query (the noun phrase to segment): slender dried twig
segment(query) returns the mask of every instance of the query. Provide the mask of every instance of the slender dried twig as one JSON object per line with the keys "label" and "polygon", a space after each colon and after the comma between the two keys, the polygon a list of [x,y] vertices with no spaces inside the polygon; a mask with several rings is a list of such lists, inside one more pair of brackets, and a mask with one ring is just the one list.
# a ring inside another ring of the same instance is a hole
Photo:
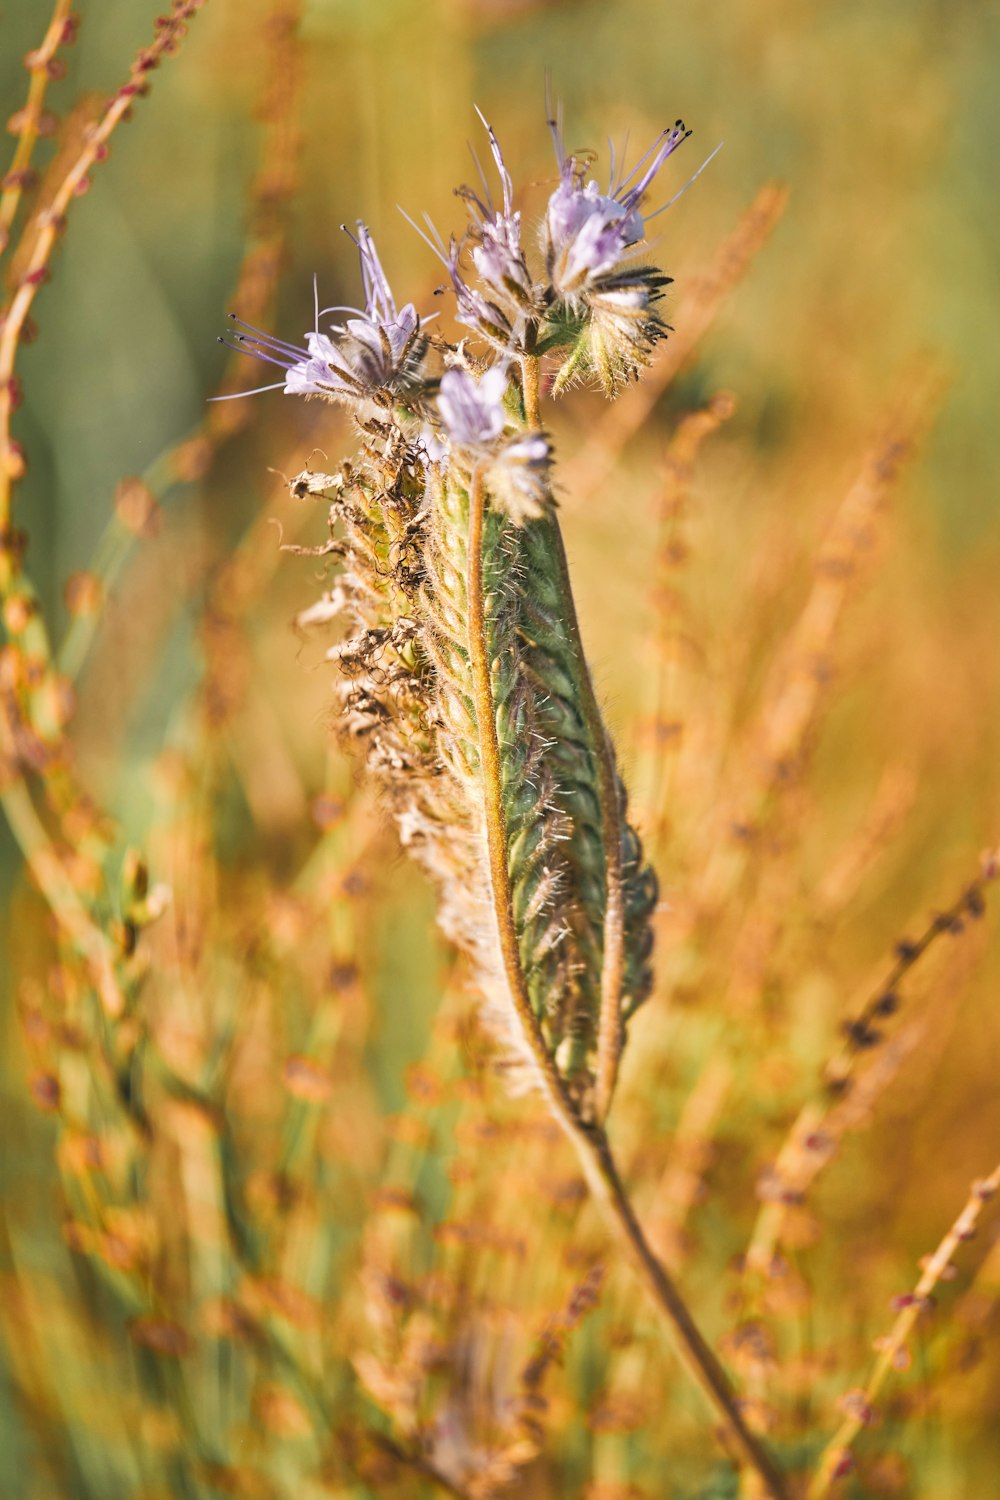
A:
{"label": "slender dried twig", "polygon": [[973,1235],[984,1206],[1000,1188],[1000,1168],[999,1164],[988,1176],[974,1182],[966,1204],[934,1252],[926,1261],[920,1278],[912,1291],[895,1299],[899,1313],[888,1334],[878,1341],[879,1355],[863,1388],[848,1395],[841,1403],[847,1414],[823,1452],[807,1492],[807,1500],[823,1500],[835,1480],[848,1474],[853,1467],[851,1448],[858,1435],[874,1420],[878,1398],[922,1312],[932,1305],[932,1295],[938,1283],[947,1272],[955,1250]]}
{"label": "slender dried twig", "polygon": [[116,128],[129,114],[137,98],[149,90],[148,74],[165,58],[177,50],[189,22],[202,7],[206,0],[175,0],[169,16],[164,17],[151,44],[137,55],[127,80],[117,91],[97,121],[85,130],[83,140],[46,205],[27,226],[25,233],[34,235],[17,287],[6,309],[0,332],[0,597],[7,592],[14,574],[16,551],[10,538],[11,477],[17,470],[9,423],[16,403],[15,359],[28,316],[38,290],[47,278],[49,262],[71,202],[85,189],[90,171],[107,156],[108,143]]}
{"label": "slender dried twig", "polygon": [[3,181],[3,190],[0,194],[0,256],[4,253],[10,241],[10,231],[17,214],[23,193],[32,180],[31,161],[35,145],[45,125],[44,102],[48,84],[61,75],[62,65],[57,58],[58,49],[74,41],[79,18],[71,14],[73,0],[55,0],[52,17],[41,43],[29,53],[25,61],[30,77],[27,100],[11,123],[16,132],[17,140],[14,155]]}
{"label": "slender dried twig", "polygon": [[799,1112],[767,1177],[767,1192],[755,1223],[745,1258],[746,1271],[766,1275],[773,1260],[789,1210],[801,1201],[805,1192],[835,1154],[837,1142],[846,1122],[855,1116],[845,1105],[845,1098],[854,1083],[858,1064],[882,1040],[881,1027],[898,1011],[900,1003],[899,985],[942,935],[960,933],[966,920],[983,915],[985,891],[1000,873],[1000,860],[993,850],[982,857],[980,873],[943,912],[936,913],[918,939],[901,941],[886,975],[854,1018],[843,1024],[843,1043],[824,1071],[823,1097],[811,1099]]}

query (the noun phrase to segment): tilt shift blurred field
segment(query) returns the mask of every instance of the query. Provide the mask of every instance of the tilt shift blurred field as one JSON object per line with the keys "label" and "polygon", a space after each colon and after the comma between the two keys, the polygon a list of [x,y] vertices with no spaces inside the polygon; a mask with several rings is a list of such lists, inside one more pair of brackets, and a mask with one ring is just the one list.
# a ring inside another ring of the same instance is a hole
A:
{"label": "tilt shift blurred field", "polygon": [[[658,875],[653,992],[631,1023],[610,1133],[640,1221],[733,1380],[746,1421],[777,1456],[792,1495],[958,1500],[995,1494],[1000,1453],[1000,1213],[989,1199],[1000,1151],[1000,649],[1000,468],[997,464],[1000,6],[963,0],[676,0],[201,0],[173,35],[148,0],[79,0],[78,36],[65,5],[9,0],[0,7],[0,82],[14,168],[0,184],[10,516],[0,517],[0,1026],[0,1493],[15,1500],[275,1500],[451,1494],[630,1500],[764,1495],[736,1464],[589,1200],[575,1157],[538,1097],[509,1094],[469,971],[435,927],[435,891],[401,852],[384,796],[337,734],[330,635],[307,627],[332,579],[325,501],[287,482],[307,470],[335,471],[356,440],[346,408],[271,392],[208,404],[279,376],[218,342],[228,311],[297,345],[320,307],[358,303],[358,250],[340,226],[368,225],[399,303],[413,301],[441,341],[463,338],[443,268],[406,218],[460,235],[467,215],[454,190],[492,162],[476,105],[499,136],[526,223],[538,221],[559,178],[546,123],[546,92],[561,102],[567,146],[607,181],[611,140],[632,162],[679,116],[694,132],[657,180],[651,209],[677,194],[721,141],[707,169],[649,226],[649,255],[673,277],[652,369],[613,402],[581,385],[545,408],[583,640],[644,845]],[[42,274],[34,273],[46,207],[122,84],[145,81],[68,203]],[[20,169],[28,91],[45,82],[33,177]],[[30,283],[30,324],[5,345],[12,306]],[[128,71],[155,36],[172,38],[154,72]]]}

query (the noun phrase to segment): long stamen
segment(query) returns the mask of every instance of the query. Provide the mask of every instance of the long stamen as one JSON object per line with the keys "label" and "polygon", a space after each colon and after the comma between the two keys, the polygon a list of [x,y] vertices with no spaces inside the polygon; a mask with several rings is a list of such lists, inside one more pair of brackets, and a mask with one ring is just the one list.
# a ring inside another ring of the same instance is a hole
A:
{"label": "long stamen", "polygon": [[632,179],[639,173],[654,154],[658,152],[665,141],[669,141],[683,124],[679,119],[672,127],[664,129],[619,185],[619,190],[625,190]]}
{"label": "long stamen", "polygon": [[722,148],[724,141],[719,143],[695,172],[670,200],[652,213],[645,216],[647,222],[656,217],[674,204],[701,174]]}
{"label": "long stamen", "polygon": [[284,382],[279,382],[250,390],[211,397],[207,400],[215,402],[234,400],[278,389],[284,389]]}
{"label": "long stamen", "polygon": [[349,313],[359,318],[364,318],[366,315],[364,309],[349,305],[331,305],[319,310],[317,316],[324,316],[329,313]]}
{"label": "long stamen", "polygon": [[567,160],[562,131],[562,115],[561,104],[552,102],[551,76],[547,69],[545,77],[545,102],[546,122],[553,140],[558,165],[561,175],[565,168]]}
{"label": "long stamen", "polygon": [[[350,229],[346,223],[341,223],[340,228],[355,245],[358,250],[366,305],[366,312],[369,316],[375,311],[375,297],[370,264],[362,240]],[[363,233],[364,227],[362,221],[357,221],[358,230]]]}
{"label": "long stamen", "polygon": [[304,357],[304,352],[301,347],[292,344],[266,332],[258,329],[231,313],[228,315],[231,321],[248,330],[248,334],[237,334],[233,336],[241,340],[249,339],[262,345],[267,345],[276,350],[291,356],[297,362]]}
{"label": "long stamen", "polygon": [[463,188],[460,195],[474,204],[484,222],[494,216],[494,210],[490,190],[483,166],[471,142],[467,142],[470,155],[481,183],[484,195],[482,199],[469,188]]}
{"label": "long stamen", "polygon": [[[664,130],[650,149],[640,160],[620,185],[618,200],[629,209],[635,205],[667,159],[690,134],[679,119],[670,130]],[[629,184],[643,168],[649,162],[638,182],[629,188]]]}
{"label": "long stamen", "polygon": [[425,219],[437,242],[415,222],[412,218],[401,206],[397,205],[397,209],[433,253],[450,272],[451,266],[442,238],[430,218],[425,213]]}
{"label": "long stamen", "polygon": [[478,106],[474,107],[489,137],[492,152],[502,184],[505,216],[509,217],[512,211],[513,191],[512,179],[506,168],[496,135]]}
{"label": "long stamen", "polygon": [[357,224],[358,230],[358,244],[362,260],[362,272],[366,290],[367,306],[384,323],[393,322],[399,317],[389,284],[371,236],[363,222],[359,220]]}
{"label": "long stamen", "polygon": [[297,351],[294,358],[286,352],[273,350],[265,346],[255,347],[257,341],[248,335],[235,333],[231,335],[232,342],[224,336],[219,336],[217,341],[234,352],[242,353],[287,368],[301,361],[304,356],[303,351]]}

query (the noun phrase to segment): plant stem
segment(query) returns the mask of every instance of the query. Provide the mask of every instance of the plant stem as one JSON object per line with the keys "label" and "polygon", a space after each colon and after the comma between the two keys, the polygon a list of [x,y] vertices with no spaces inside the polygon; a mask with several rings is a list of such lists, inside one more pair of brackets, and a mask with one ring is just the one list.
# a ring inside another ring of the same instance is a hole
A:
{"label": "plant stem", "polygon": [[620,1178],[603,1128],[586,1123],[577,1111],[547,1047],[531,1004],[522,964],[512,910],[500,756],[491,683],[491,668],[486,631],[482,547],[486,498],[481,474],[477,472],[471,485],[467,572],[469,655],[477,724],[492,902],[506,980],[527,1052],[538,1069],[538,1081],[554,1116],[574,1145],[589,1187],[617,1241],[624,1247],[642,1284],[673,1329],[685,1362],[717,1413],[739,1460],[758,1475],[770,1500],[788,1500],[785,1485],[770,1456],[746,1424],[725,1371],[696,1326],[679,1291],[650,1248]]}
{"label": "plant stem", "polygon": [[[605,874],[605,899],[595,1101],[596,1118],[602,1122],[608,1115],[616,1083],[623,1041],[622,997],[625,963],[625,910],[622,861],[623,823],[619,781],[612,743],[602,716],[584,652],[561,529],[554,511],[545,523],[550,530],[564,620],[576,659],[580,705],[595,755],[601,811]],[[527,425],[540,430],[539,359],[529,351],[522,357],[522,385]],[[525,337],[529,350],[534,342],[533,330]]]}
{"label": "plant stem", "polygon": [[613,1234],[625,1250],[644,1289],[672,1327],[683,1362],[715,1410],[739,1463],[753,1471],[771,1500],[789,1500],[785,1480],[766,1449],[744,1421],[737,1396],[719,1360],[698,1329],[677,1286],[650,1247],[617,1169],[608,1140],[603,1130],[590,1130],[577,1119],[570,1131],[590,1190]]}
{"label": "plant stem", "polygon": [[[0,804],[15,839],[59,927],[86,962],[95,988],[106,1014],[114,1019],[125,1010],[125,999],[116,974],[112,945],[104,932],[87,911],[69,877],[35,808],[23,778],[11,781],[0,793]],[[5,748],[0,743],[0,756]]]}

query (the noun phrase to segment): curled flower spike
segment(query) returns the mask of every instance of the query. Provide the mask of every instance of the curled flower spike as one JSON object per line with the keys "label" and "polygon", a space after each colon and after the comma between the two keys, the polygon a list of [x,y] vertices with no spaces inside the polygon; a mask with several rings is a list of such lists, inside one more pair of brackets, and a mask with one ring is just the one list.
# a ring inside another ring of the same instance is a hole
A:
{"label": "curled flower spike", "polygon": [[541,432],[523,432],[505,442],[501,442],[506,422],[503,400],[508,384],[507,370],[501,366],[493,366],[477,380],[466,370],[453,367],[442,376],[437,405],[446,435],[460,460],[464,457],[471,468],[481,464],[489,468],[492,498],[516,526],[543,514],[551,502],[549,479],[551,456],[549,443]]}
{"label": "curled flower spike", "polygon": [[371,400],[382,406],[392,405],[393,397],[420,388],[424,344],[420,337],[420,321],[412,303],[398,310],[368,229],[359,221],[356,242],[359,252],[366,307],[324,310],[356,313],[342,325],[332,325],[333,338],[319,331],[320,310],[317,303],[314,329],[305,334],[305,347],[296,346],[256,329],[231,315],[243,331],[233,333],[231,347],[286,370],[284,381],[260,389],[282,388],[286,394],[323,396],[329,399],[355,401]]}
{"label": "curled flower spike", "polygon": [[[534,280],[523,252],[512,183],[494,133],[484,119],[500,184],[499,207],[483,177],[482,192],[461,191],[472,218],[463,239],[445,242],[426,218],[427,242],[446,268],[462,320],[492,346],[490,366],[477,378],[459,348],[434,340],[441,365],[427,368],[415,309],[397,309],[369,235],[358,226],[365,309],[346,309],[346,323],[321,333],[319,312],[302,349],[251,329],[235,335],[235,346],[281,368],[285,390],[362,404],[357,454],[331,476],[305,472],[290,483],[293,493],[328,494],[330,540],[315,551],[336,560],[336,579],[302,621],[343,617],[346,630],[327,655],[337,674],[341,726],[385,788],[404,844],[438,884],[441,928],[465,954],[512,1089],[534,1088],[577,1149],[587,1183],[727,1429],[727,1447],[757,1473],[770,1500],[786,1500],[783,1478],[747,1423],[725,1373],[645,1236],[619,1176],[605,1128],[631,1016],[650,994],[656,876],[645,861],[583,647],[553,492],[550,443],[541,428],[541,361],[560,352],[565,373],[590,368],[611,393],[644,362],[663,327],[652,308],[666,279],[629,253],[644,234],[642,196],[685,132],[667,132],[630,174],[602,195],[557,140],[561,175],[542,227],[549,281]],[[451,1482],[430,1428],[432,1472]]]}

